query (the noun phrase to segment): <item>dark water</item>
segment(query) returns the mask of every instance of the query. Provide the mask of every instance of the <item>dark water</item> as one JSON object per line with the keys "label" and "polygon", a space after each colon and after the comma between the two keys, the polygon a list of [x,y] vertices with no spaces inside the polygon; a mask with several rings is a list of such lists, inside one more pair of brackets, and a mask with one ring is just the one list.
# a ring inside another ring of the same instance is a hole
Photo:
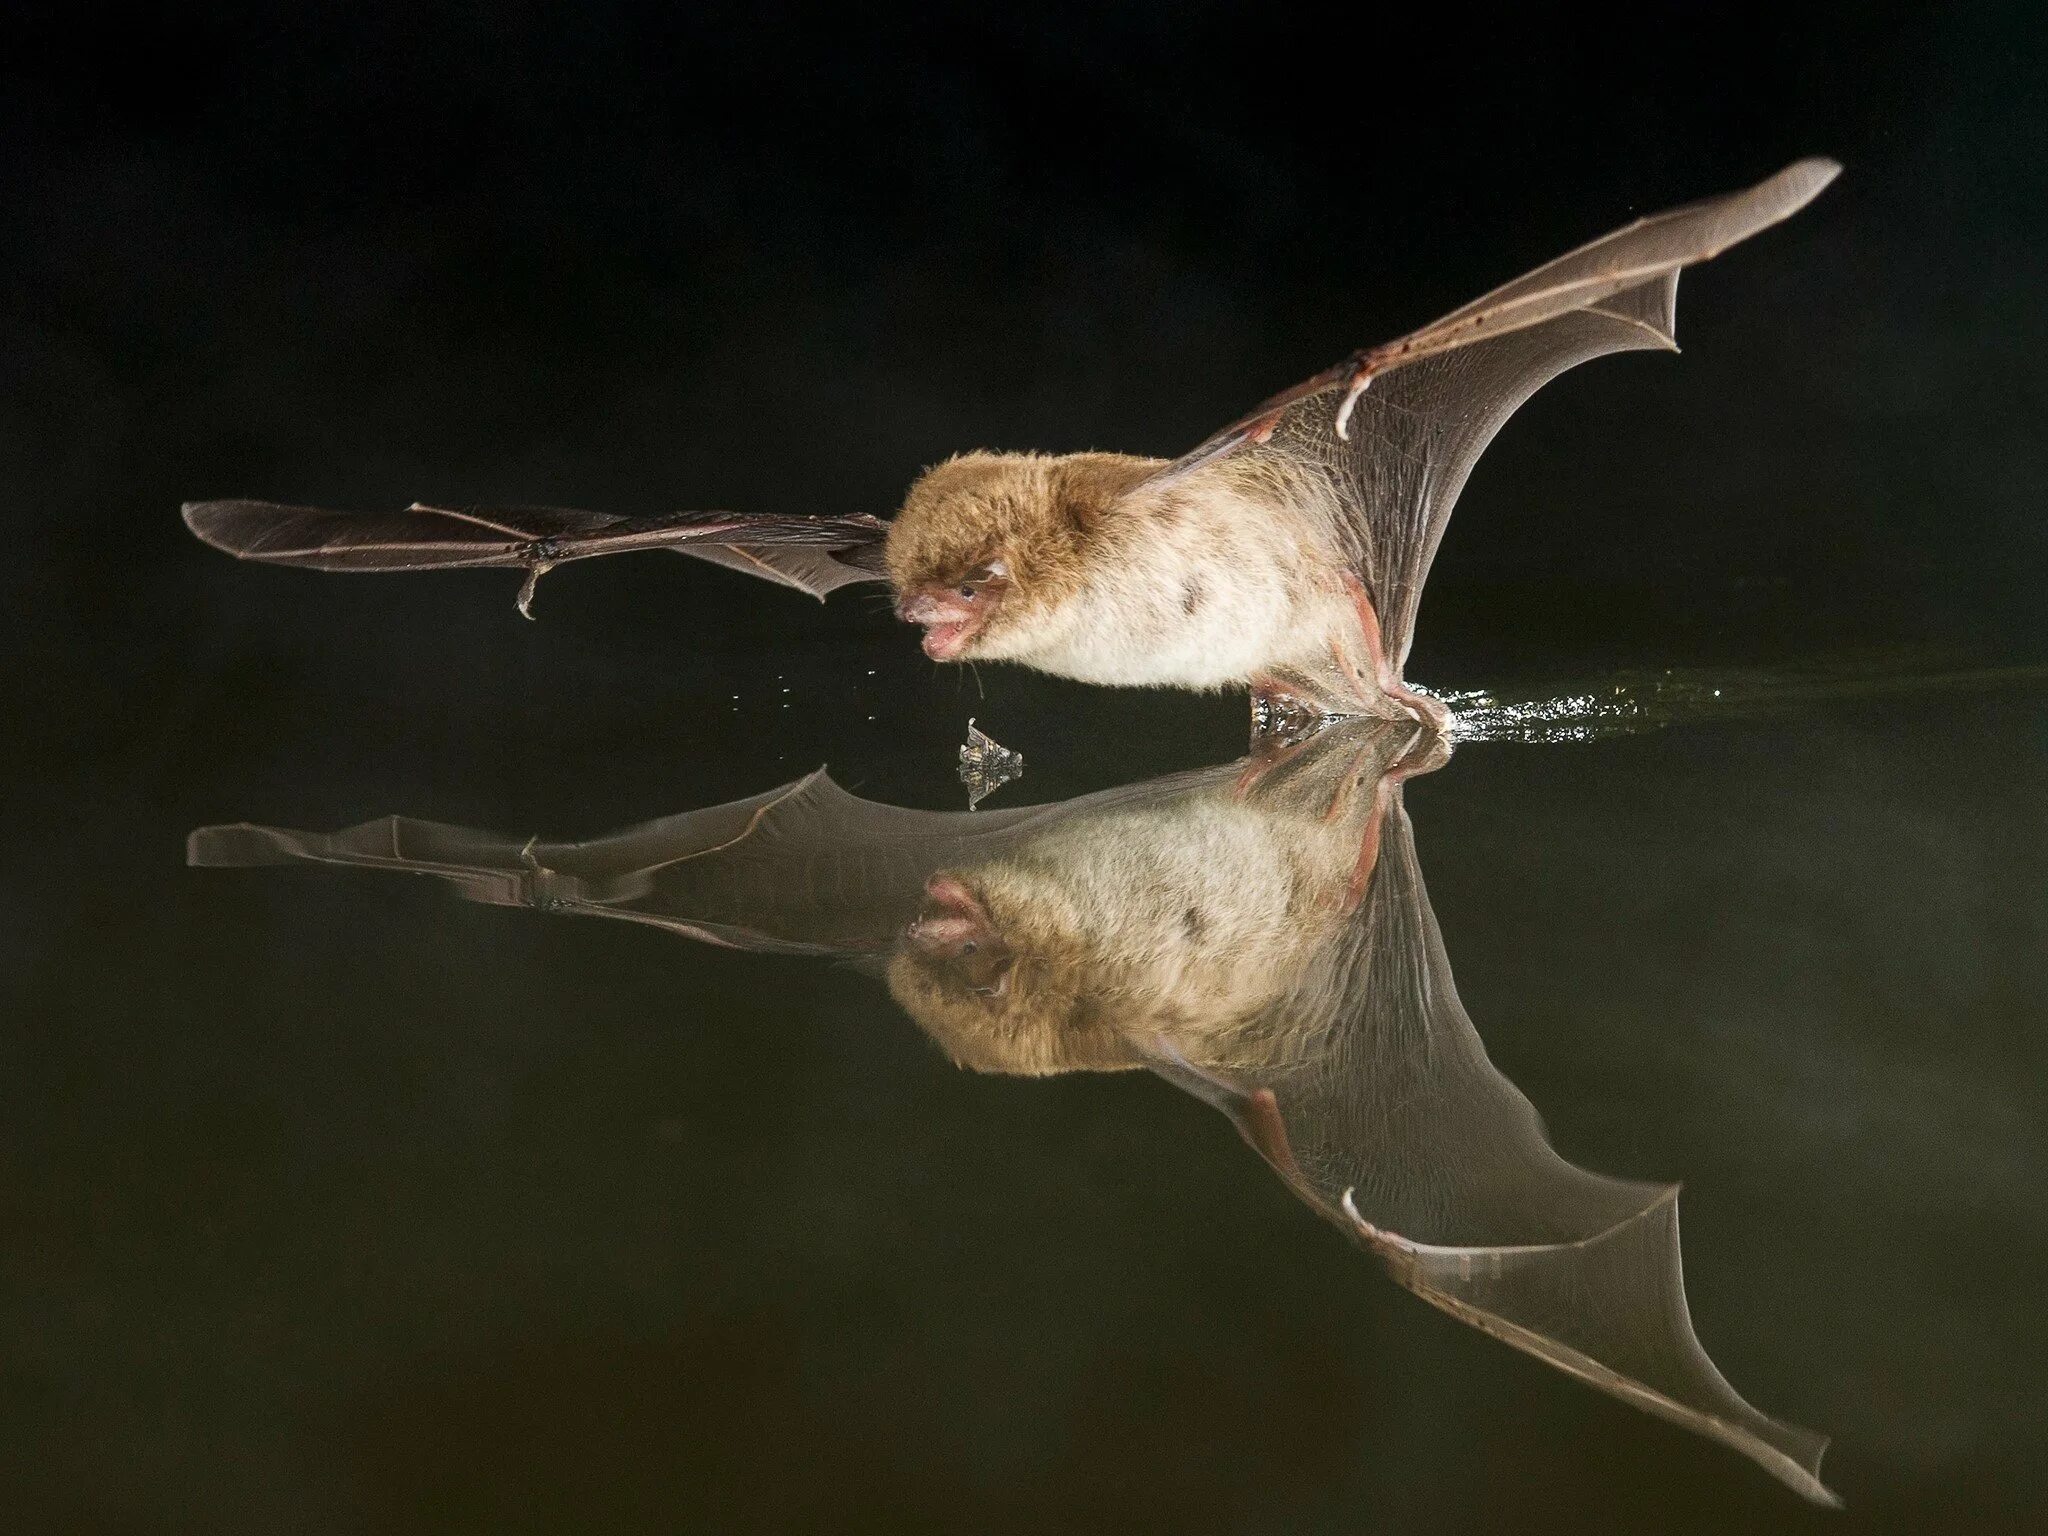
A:
{"label": "dark water", "polygon": [[[548,906],[528,864],[574,870],[578,855],[526,839],[578,837],[763,791],[818,764],[867,799],[957,813],[952,753],[970,711],[1029,760],[966,840],[839,819],[765,864],[569,894],[870,950],[916,913],[925,868],[983,864],[1020,808],[1238,756],[1241,702],[1099,695],[1001,672],[980,698],[858,614],[811,621],[835,642],[730,653],[715,683],[625,666],[601,689],[578,674],[628,660],[593,591],[562,582],[546,623],[521,625],[490,581],[356,583],[220,566],[201,579],[246,613],[197,654],[165,663],[142,715],[163,733],[144,777],[78,771],[85,790],[23,818],[14,890],[31,933],[6,1081],[10,1203],[6,1399],[33,1525],[101,1529],[1369,1529],[1396,1518],[1532,1529],[1994,1529],[2039,1506],[2043,1114],[2045,732],[2035,693],[1805,703],[1791,721],[1704,721],[1571,746],[1473,743],[1399,793],[1458,992],[1505,1087],[1451,1075],[1382,979],[1291,1010],[1312,1058],[1335,1029],[1379,1033],[1304,1097],[1252,1056],[1209,1072],[1243,1089],[1268,1080],[1326,1206],[1354,1182],[1434,1243],[1562,1241],[1645,1203],[1586,1191],[1499,1127],[1518,1088],[1570,1166],[1621,1179],[1683,1183],[1684,1286],[1698,1340],[1759,1410],[1834,1437],[1823,1472],[1848,1512],[1817,1511],[1733,1451],[1612,1400],[1415,1299],[1247,1147],[1184,1071],[1009,1077],[956,1069],[861,966],[714,948],[659,929],[457,902],[435,881],[345,870],[186,870],[187,830],[240,819],[325,830],[391,811],[500,830],[498,895]],[[1573,1282],[1546,1303],[1551,1330],[1629,1351],[1646,1285]],[[1329,837],[1326,779],[1261,782],[1251,802],[1289,806],[1261,837],[1297,849]],[[275,600],[315,606],[337,627],[330,653],[279,654],[261,610]],[[1085,841],[1169,850],[1190,835],[1157,789],[1150,829],[1100,813]],[[446,630],[430,661],[378,639],[400,611]],[[659,562],[679,609],[726,578]],[[1399,895],[1390,831],[1361,912]],[[1042,856],[1054,886],[1081,881],[1072,848]],[[1231,899],[1177,865],[1191,904]]]}

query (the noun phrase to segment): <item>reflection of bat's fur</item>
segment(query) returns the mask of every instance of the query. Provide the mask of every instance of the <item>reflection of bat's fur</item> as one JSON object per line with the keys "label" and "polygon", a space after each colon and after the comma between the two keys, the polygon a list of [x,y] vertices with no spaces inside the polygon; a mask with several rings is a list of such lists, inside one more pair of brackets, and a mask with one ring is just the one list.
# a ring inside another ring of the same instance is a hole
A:
{"label": "reflection of bat's fur", "polygon": [[[1324,825],[1267,796],[1237,800],[1226,782],[1166,802],[1124,807],[1062,822],[980,864],[952,871],[974,891],[1015,958],[1009,987],[989,997],[959,985],[950,966],[910,944],[897,949],[887,969],[891,994],[956,1062],[978,1070],[1029,1075],[1138,1066],[1157,1060],[1157,1038],[1203,1067],[1272,1066],[1303,1044],[1298,1029],[1318,1022],[1280,1007],[1347,920],[1338,904],[1359,852],[1360,822],[1355,814]],[[1351,797],[1369,812],[1370,792]]]}
{"label": "reflection of bat's fur", "polygon": [[1454,1316],[1626,1402],[1737,1449],[1811,1500],[1833,1500],[1817,1474],[1826,1439],[1754,1409],[1717,1371],[1693,1333],[1681,1276],[1676,1187],[1603,1177],[1559,1156],[1528,1099],[1495,1068],[1460,1001],[1422,879],[1400,783],[1444,761],[1443,743],[1413,724],[1344,725],[1249,761],[1047,807],[931,814],[857,800],[819,774],[763,794],[574,844],[388,818],[329,835],[244,825],[201,829],[190,840],[194,864],[327,863],[428,872],[476,900],[648,923],[713,943],[881,964],[892,994],[954,1062],[988,1072],[1034,1075],[1144,1067],[1221,1111],[1299,1199],[1376,1254],[1398,1282]]}

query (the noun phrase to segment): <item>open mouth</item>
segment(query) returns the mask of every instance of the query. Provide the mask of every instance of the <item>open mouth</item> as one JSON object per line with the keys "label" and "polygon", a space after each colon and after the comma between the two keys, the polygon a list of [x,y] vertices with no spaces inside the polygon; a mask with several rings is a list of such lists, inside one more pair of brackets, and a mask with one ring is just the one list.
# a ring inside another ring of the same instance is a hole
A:
{"label": "open mouth", "polygon": [[927,624],[921,647],[934,660],[949,660],[959,655],[981,624],[978,614],[954,620]]}

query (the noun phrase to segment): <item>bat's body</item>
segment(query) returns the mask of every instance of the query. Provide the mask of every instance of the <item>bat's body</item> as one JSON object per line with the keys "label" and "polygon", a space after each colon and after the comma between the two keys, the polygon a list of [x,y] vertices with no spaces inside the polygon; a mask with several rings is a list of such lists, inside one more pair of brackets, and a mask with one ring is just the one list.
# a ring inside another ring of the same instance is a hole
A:
{"label": "bat's body", "polygon": [[925,627],[924,650],[938,660],[1008,660],[1094,684],[1211,689],[1245,687],[1329,714],[1421,717],[1441,725],[1442,708],[1401,681],[1421,589],[1458,492],[1493,434],[1535,389],[1574,364],[1614,351],[1674,347],[1677,273],[1798,210],[1838,173],[1832,161],[1806,160],[1750,189],[1645,219],[1557,259],[1411,335],[1353,356],[1279,395],[1181,458],[971,453],[938,465],[916,480],[897,519],[684,513],[630,519],[551,509],[414,508],[395,516],[336,513],[250,501],[189,503],[185,517],[200,537],[238,556],[335,570],[495,565],[524,568],[523,612],[540,574],[565,561],[636,549],[670,547],[822,596],[848,582],[887,579],[900,616]]}
{"label": "bat's body", "polygon": [[[967,599],[956,630],[941,607],[924,644],[934,657],[1008,660],[1091,684],[1212,690],[1239,686],[1286,667],[1315,668],[1329,661],[1331,640],[1356,625],[1356,607],[1341,577],[1346,567],[1333,500],[1314,476],[1261,477],[1247,460],[1223,458],[1171,479],[1166,461],[1100,454],[1051,456],[976,453],[939,466],[920,479],[890,533],[885,554],[898,590],[917,591],[919,570],[947,562],[945,523],[958,522],[971,541],[996,521],[1025,524],[1007,543],[1009,578],[1001,622],[978,623]],[[1000,499],[1017,511],[991,517],[987,508]],[[943,592],[922,599],[943,604]]]}

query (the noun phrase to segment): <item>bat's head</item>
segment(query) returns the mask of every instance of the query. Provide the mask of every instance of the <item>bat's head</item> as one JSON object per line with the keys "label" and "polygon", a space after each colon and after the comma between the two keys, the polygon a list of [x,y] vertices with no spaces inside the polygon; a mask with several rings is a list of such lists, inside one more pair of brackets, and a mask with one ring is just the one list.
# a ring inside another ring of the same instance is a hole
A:
{"label": "bat's head", "polygon": [[933,875],[926,886],[926,903],[905,934],[906,944],[929,970],[966,994],[998,999],[1009,994],[1017,956],[979,895],[957,875],[942,873]]}
{"label": "bat's head", "polygon": [[957,457],[926,471],[911,487],[902,510],[892,523],[885,552],[899,617],[924,627],[923,648],[935,660],[963,660],[985,655],[1028,605],[1034,578],[1044,564],[1044,546],[1061,535],[1051,493],[1048,460],[1034,455],[974,453]]}
{"label": "bat's head", "polygon": [[1085,580],[1090,542],[1104,509],[1122,487],[1152,467],[1151,462],[1110,455],[1051,456],[973,452],[930,468],[913,484],[888,534],[885,556],[900,618],[925,627],[924,651],[938,660],[1026,659],[1037,631]]}

